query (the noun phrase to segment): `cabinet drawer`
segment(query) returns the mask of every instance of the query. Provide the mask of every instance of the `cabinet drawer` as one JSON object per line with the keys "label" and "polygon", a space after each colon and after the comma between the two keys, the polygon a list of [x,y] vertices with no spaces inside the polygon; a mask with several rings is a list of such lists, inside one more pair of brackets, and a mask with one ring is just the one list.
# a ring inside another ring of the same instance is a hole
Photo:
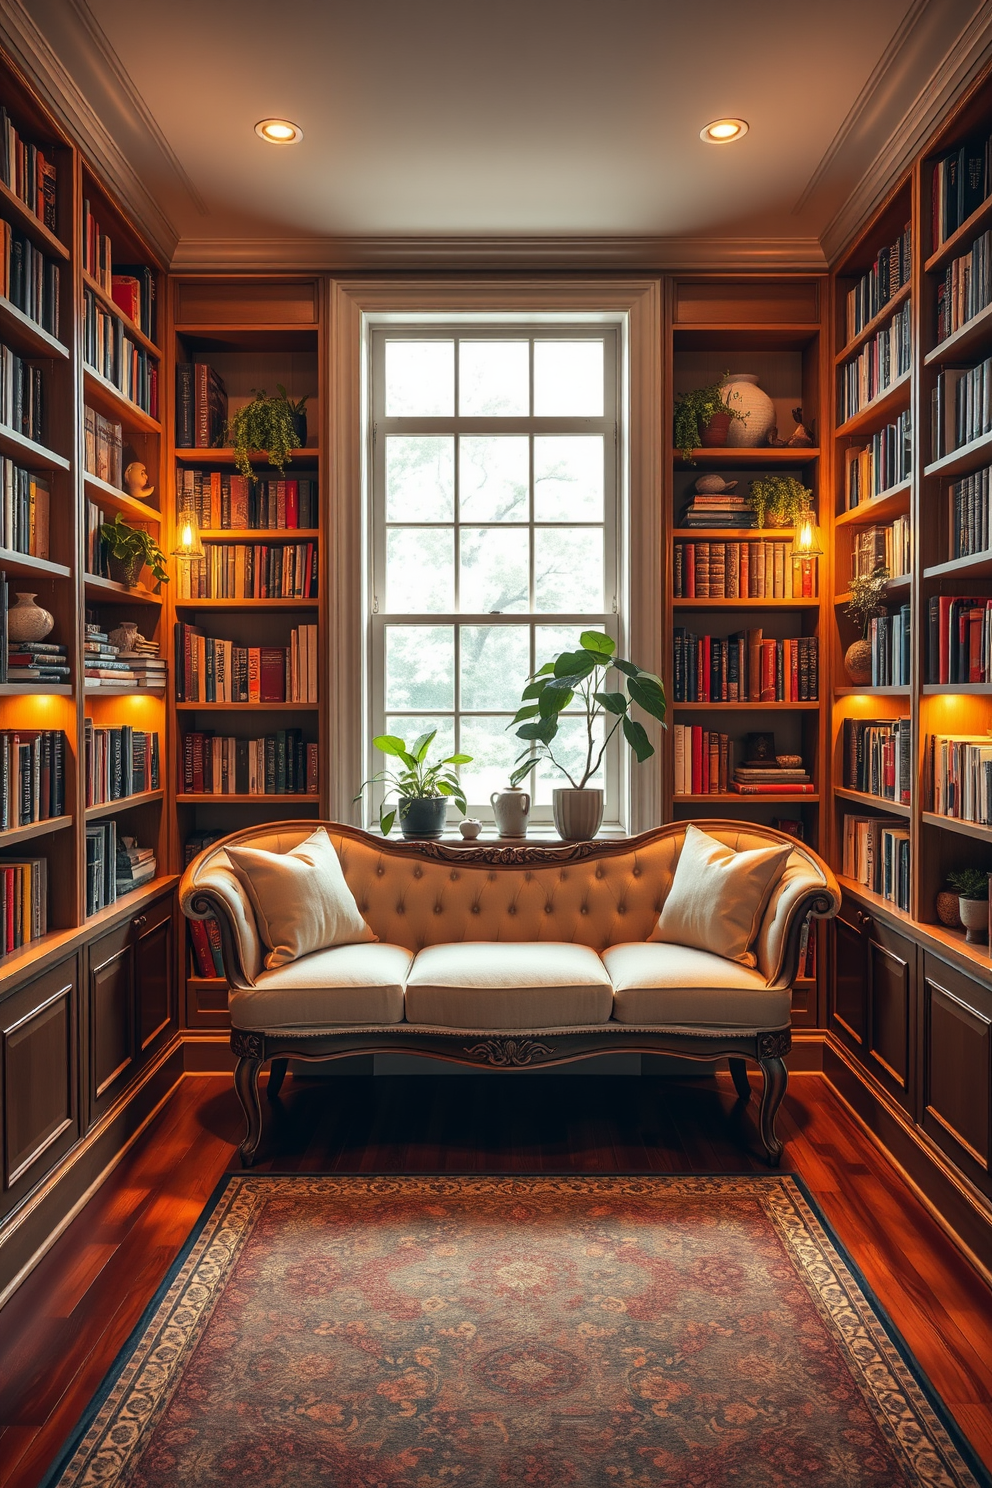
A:
{"label": "cabinet drawer", "polygon": [[933,955],[924,954],[923,1017],[922,1126],[938,1145],[983,1191],[992,1193],[989,1164],[992,1159],[992,991]]}
{"label": "cabinet drawer", "polygon": [[77,1072],[78,1023],[77,963],[75,955],[0,1002],[0,1141],[2,1145],[2,1191],[0,1195],[0,1215],[8,1213],[74,1144],[80,1135],[79,1094]]}
{"label": "cabinet drawer", "polygon": [[870,916],[845,894],[839,914],[830,922],[830,976],[829,1023],[832,1030],[851,1051],[863,1059],[866,1042],[867,1024],[868,953],[867,932]]}
{"label": "cabinet drawer", "polygon": [[868,929],[868,990],[867,1063],[873,1074],[907,1109],[911,1109],[912,1050],[916,1035],[915,975],[917,951],[916,944],[872,916]]}

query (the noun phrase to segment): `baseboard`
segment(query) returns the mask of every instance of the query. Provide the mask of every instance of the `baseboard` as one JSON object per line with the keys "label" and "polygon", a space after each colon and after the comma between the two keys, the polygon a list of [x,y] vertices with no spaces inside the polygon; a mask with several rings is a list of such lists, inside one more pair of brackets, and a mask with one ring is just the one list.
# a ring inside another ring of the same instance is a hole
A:
{"label": "baseboard", "polygon": [[0,1227],[0,1307],[46,1253],[158,1113],[183,1077],[184,1051],[179,1034],[158,1055],[130,1088]]}
{"label": "baseboard", "polygon": [[988,1286],[992,1286],[992,1271],[982,1257],[992,1256],[992,1204],[954,1166],[900,1106],[867,1072],[861,1070],[838,1041],[827,1033],[823,1047],[823,1071],[830,1084],[862,1130],[897,1168],[901,1177]]}

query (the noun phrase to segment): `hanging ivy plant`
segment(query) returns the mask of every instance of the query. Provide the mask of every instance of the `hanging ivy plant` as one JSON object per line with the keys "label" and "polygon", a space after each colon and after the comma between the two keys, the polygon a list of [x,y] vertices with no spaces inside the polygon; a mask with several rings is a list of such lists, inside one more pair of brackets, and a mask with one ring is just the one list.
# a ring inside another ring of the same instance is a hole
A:
{"label": "hanging ivy plant", "polygon": [[269,397],[264,390],[253,389],[253,399],[238,410],[228,424],[228,437],[235,453],[235,464],[240,473],[253,482],[257,479],[250,460],[251,451],[265,451],[271,465],[284,475],[286,462],[292,458],[292,450],[302,446],[297,429],[297,419],[305,410],[306,398],[296,403],[289,399],[284,388],[279,386],[277,395]]}

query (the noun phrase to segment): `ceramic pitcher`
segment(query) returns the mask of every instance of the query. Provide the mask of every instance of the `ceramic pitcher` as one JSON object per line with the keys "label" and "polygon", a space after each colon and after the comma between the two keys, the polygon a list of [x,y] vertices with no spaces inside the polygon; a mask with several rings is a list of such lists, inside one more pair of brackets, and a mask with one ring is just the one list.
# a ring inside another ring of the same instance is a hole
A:
{"label": "ceramic pitcher", "polygon": [[494,813],[498,833],[501,838],[521,838],[526,836],[528,819],[531,807],[531,795],[525,791],[509,788],[497,793],[493,793],[490,798]]}

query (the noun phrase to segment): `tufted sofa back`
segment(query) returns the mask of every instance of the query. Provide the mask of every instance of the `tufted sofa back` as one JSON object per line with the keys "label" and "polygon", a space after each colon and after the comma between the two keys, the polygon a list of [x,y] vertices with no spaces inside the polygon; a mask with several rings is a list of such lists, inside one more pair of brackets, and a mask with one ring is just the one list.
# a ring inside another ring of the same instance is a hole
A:
{"label": "tufted sofa back", "polygon": [[[539,848],[461,849],[432,844],[387,841],[344,825],[325,823],[361,912],[379,939],[415,952],[431,945],[464,941],[573,941],[600,951],[614,944],[650,939],[667,896],[684,838],[686,823],[680,821],[633,838]],[[263,953],[251,908],[230,866],[223,842],[216,844],[186,869],[180,892],[183,909],[195,916],[224,909],[240,968],[230,967],[231,982],[251,985],[263,967]],[[796,845],[765,913],[756,946],[759,968],[770,982],[780,973],[791,911],[800,898],[825,889],[839,899],[832,876],[813,852]],[[320,824],[313,822],[282,823],[247,829],[224,841],[280,853],[290,851]],[[771,828],[725,821],[704,821],[696,824],[737,852],[789,840]]]}

